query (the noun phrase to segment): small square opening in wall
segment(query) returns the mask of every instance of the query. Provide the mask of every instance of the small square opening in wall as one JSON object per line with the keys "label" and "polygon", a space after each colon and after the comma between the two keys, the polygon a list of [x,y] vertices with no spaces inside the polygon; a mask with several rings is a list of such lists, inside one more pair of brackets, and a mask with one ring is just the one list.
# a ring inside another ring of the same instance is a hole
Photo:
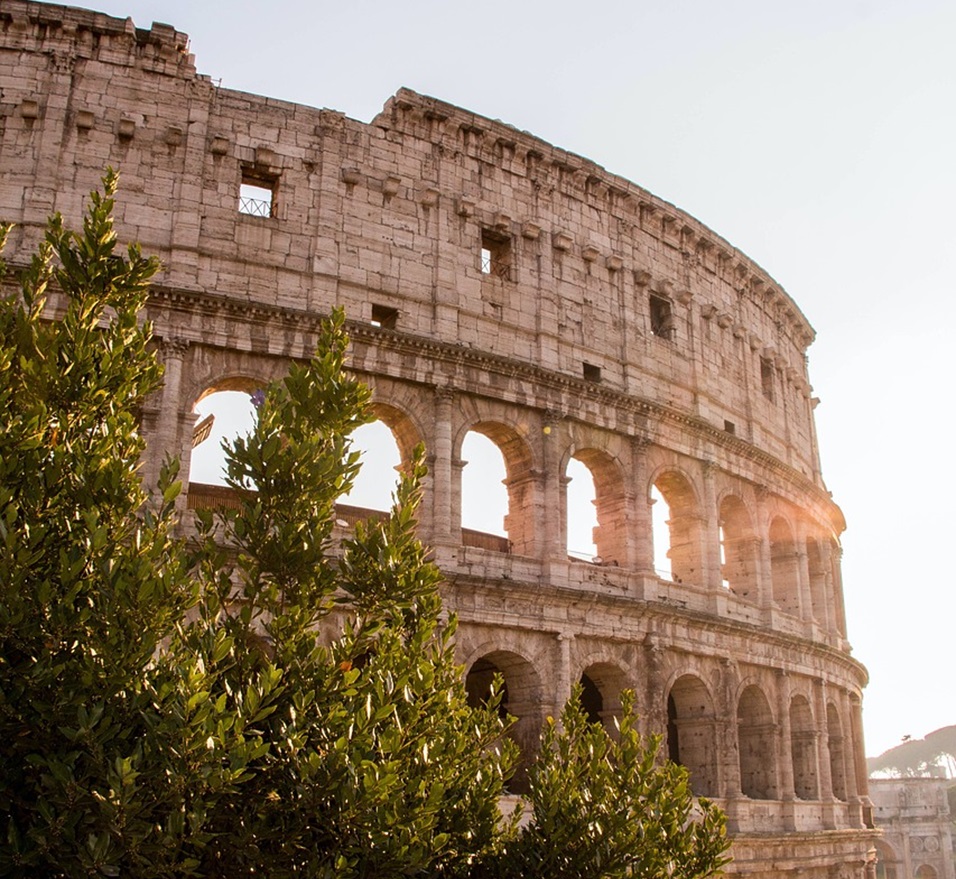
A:
{"label": "small square opening in wall", "polygon": [[511,278],[512,260],[511,237],[488,230],[482,230],[481,245],[481,271],[483,275],[501,278],[507,280]]}
{"label": "small square opening in wall", "polygon": [[398,313],[397,309],[383,305],[373,304],[372,306],[371,321],[372,325],[386,329],[394,329],[397,327]]}
{"label": "small square opening in wall", "polygon": [[761,356],[760,361],[761,387],[763,395],[770,401],[774,401],[774,371],[772,362],[767,358]]}
{"label": "small square opening in wall", "polygon": [[583,364],[583,376],[585,380],[592,382],[601,382],[601,367],[585,362]]}
{"label": "small square opening in wall", "polygon": [[724,429],[728,434],[735,435],[736,431],[735,423],[731,421],[724,419]]}
{"label": "small square opening in wall", "polygon": [[239,212],[246,215],[267,218],[276,216],[276,205],[277,179],[268,177],[244,170],[240,187],[239,198]]}
{"label": "small square opening in wall", "polygon": [[671,301],[663,297],[651,294],[649,302],[650,310],[650,323],[651,333],[659,338],[668,339],[673,338],[674,325]]}

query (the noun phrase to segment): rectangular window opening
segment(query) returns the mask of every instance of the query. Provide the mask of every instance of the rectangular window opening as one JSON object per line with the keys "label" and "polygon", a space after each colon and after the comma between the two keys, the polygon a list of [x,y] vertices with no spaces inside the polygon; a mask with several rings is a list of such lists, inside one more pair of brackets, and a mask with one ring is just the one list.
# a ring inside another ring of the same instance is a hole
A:
{"label": "rectangular window opening", "polygon": [[774,401],[774,372],[772,362],[767,358],[761,356],[760,361],[761,387],[763,395],[770,401]]}
{"label": "rectangular window opening", "polygon": [[726,433],[733,435],[736,433],[735,423],[731,421],[724,419],[724,428]]}
{"label": "rectangular window opening", "polygon": [[651,294],[650,299],[650,321],[652,334],[662,339],[673,339],[674,325],[671,302],[663,297]]}
{"label": "rectangular window opening", "polygon": [[239,212],[249,216],[268,218],[276,216],[276,205],[277,179],[268,177],[244,170],[240,187],[239,198]]}
{"label": "rectangular window opening", "polygon": [[511,240],[509,236],[496,233],[489,230],[482,230],[481,245],[481,271],[483,275],[509,280],[511,276],[512,260]]}
{"label": "rectangular window opening", "polygon": [[601,381],[601,367],[585,362],[583,364],[583,376],[585,380],[596,383]]}
{"label": "rectangular window opening", "polygon": [[398,310],[394,308],[382,305],[374,304],[372,306],[371,321],[372,325],[386,329],[396,329],[398,317]]}

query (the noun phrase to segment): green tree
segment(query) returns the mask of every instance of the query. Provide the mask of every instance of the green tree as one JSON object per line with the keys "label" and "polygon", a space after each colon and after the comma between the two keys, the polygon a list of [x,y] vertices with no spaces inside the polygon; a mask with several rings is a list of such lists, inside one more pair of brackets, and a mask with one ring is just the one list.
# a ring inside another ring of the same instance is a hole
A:
{"label": "green tree", "polygon": [[723,813],[705,799],[694,801],[685,768],[659,758],[662,741],[660,735],[646,739],[637,731],[632,692],[622,693],[622,717],[612,737],[601,723],[588,722],[577,687],[557,723],[550,717],[543,734],[541,753],[529,772],[531,820],[498,856],[498,875],[508,879],[538,875],[566,879],[585,876],[700,879],[714,875],[727,860],[728,845]]}
{"label": "green tree", "polygon": [[[587,723],[573,705],[545,735],[541,762],[532,770],[534,818],[524,830],[500,820],[496,804],[516,760],[495,703],[471,709],[452,647],[456,621],[442,619],[438,573],[414,534],[423,468],[420,449],[399,487],[389,517],[357,527],[352,540],[333,546],[334,501],[350,487],[359,465],[348,435],[369,417],[368,390],[344,371],[347,341],[340,312],[324,323],[314,358],[260,394],[255,429],[228,447],[228,476],[241,508],[200,515],[198,542],[175,538],[176,463],[166,463],[156,499],[147,497],[137,471],[144,445],[137,420],[145,397],[160,387],[162,371],[150,349],[151,329],[139,319],[157,263],[132,247],[120,254],[111,218],[116,179],[110,172],[102,195],[93,193],[81,233],[70,232],[55,218],[37,255],[0,302],[0,830],[0,874],[15,876],[222,876],[253,872],[274,877],[508,876],[547,868],[561,875],[618,876],[703,875],[718,868],[726,842],[720,820],[708,805],[694,817],[685,778],[643,748],[627,712],[618,745]],[[58,320],[45,319],[50,288],[65,307]]]}

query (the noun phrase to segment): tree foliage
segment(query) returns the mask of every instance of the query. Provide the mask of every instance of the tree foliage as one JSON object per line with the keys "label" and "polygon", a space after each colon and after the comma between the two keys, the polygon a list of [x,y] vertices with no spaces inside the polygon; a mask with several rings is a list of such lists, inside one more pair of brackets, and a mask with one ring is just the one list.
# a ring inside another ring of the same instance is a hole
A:
{"label": "tree foliage", "polygon": [[[147,497],[137,470],[144,446],[137,421],[145,398],[161,386],[161,370],[151,350],[151,328],[139,318],[157,264],[132,247],[121,254],[111,220],[116,179],[110,172],[102,195],[93,192],[82,232],[71,232],[55,217],[35,258],[0,302],[0,831],[0,874],[12,876],[186,876],[439,877],[712,875],[727,846],[721,815],[705,802],[695,807],[683,772],[661,762],[637,735],[628,709],[618,742],[586,722],[573,699],[559,726],[549,725],[531,775],[533,816],[523,828],[500,819],[497,804],[517,758],[492,696],[488,706],[470,708],[452,647],[456,621],[443,619],[437,572],[414,533],[423,467],[420,449],[396,491],[391,515],[356,527],[353,538],[333,546],[334,503],[351,485],[359,465],[348,435],[370,417],[368,389],[344,371],[347,341],[340,312],[325,321],[314,357],[259,394],[255,428],[228,448],[227,479],[241,501],[239,509],[200,513],[194,541],[176,537],[177,462],[165,464],[156,497]],[[50,289],[65,308],[55,321],[46,314]]]}
{"label": "tree foliage", "polygon": [[923,777],[927,776],[956,778],[956,725],[951,725],[927,734],[923,739],[909,739],[873,758],[868,758],[867,763],[869,773],[893,777]]}

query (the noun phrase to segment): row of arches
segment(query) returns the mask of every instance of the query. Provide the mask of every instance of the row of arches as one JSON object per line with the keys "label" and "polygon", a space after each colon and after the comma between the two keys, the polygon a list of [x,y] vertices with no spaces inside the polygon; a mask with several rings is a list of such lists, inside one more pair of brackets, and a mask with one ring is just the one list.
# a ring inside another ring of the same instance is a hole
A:
{"label": "row of arches", "polygon": [[[840,549],[836,539],[783,500],[759,492],[706,464],[692,472],[700,462],[669,460],[661,451],[631,446],[628,437],[604,436],[544,417],[539,452],[530,437],[534,427],[484,419],[471,405],[459,407],[460,428],[450,437],[452,423],[435,423],[427,447],[432,451],[430,484],[432,509],[425,517],[426,539],[440,540],[445,529],[448,538],[490,550],[534,557],[563,555],[572,560],[651,572],[676,584],[726,591],[737,598],[807,620],[845,636],[839,572]],[[363,473],[345,503],[369,510],[387,509],[397,473],[425,433],[409,414],[393,404],[376,403],[377,423],[357,430],[354,440],[363,457]],[[211,414],[233,434],[252,424],[247,394],[235,390],[244,382],[248,392],[257,382],[233,378],[202,393],[193,416],[202,419]],[[222,459],[216,432],[194,451],[190,480],[196,483],[216,482]],[[643,466],[635,469],[635,455],[644,457]],[[597,439],[606,447],[586,444]],[[557,473],[541,463],[557,465]]]}
{"label": "row of arches", "polygon": [[[645,710],[650,732],[663,732],[667,758],[687,768],[694,795],[712,798],[747,798],[755,800],[855,801],[861,793],[854,754],[853,722],[845,700],[813,693],[811,684],[805,692],[773,693],[781,709],[776,712],[762,684],[745,683],[725,707],[699,675],[685,672],[676,676],[661,692],[651,692]],[[532,661],[510,650],[494,650],[477,657],[466,670],[466,687],[473,704],[487,698],[493,677],[499,674],[503,682],[501,711],[517,718],[512,733],[523,753],[533,753],[541,720],[541,706],[547,704],[542,681]],[[578,676],[582,704],[591,722],[601,722],[613,733],[614,719],[620,716],[622,689],[633,685],[624,670],[604,661],[588,665]]]}

